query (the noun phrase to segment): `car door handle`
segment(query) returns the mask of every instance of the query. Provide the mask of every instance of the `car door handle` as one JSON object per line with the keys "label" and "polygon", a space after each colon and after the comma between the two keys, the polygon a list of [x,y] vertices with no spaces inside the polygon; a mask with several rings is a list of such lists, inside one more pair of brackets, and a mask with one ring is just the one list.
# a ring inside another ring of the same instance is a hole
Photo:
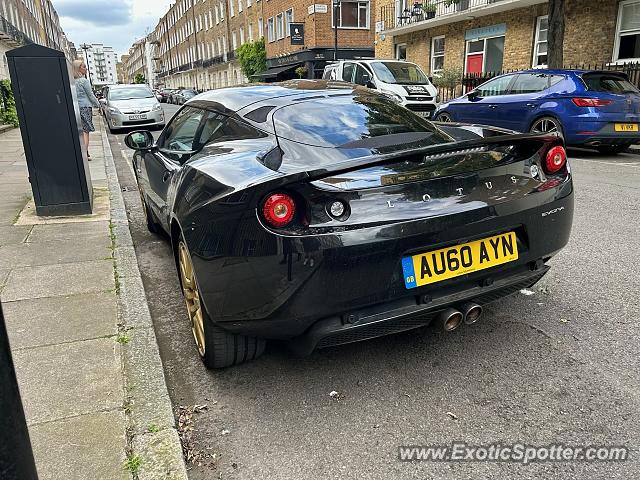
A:
{"label": "car door handle", "polygon": [[163,173],[162,181],[166,183],[169,179],[171,175],[171,172],[167,171],[165,171],[164,175]]}
{"label": "car door handle", "polygon": [[492,109],[496,109],[499,107],[496,105],[489,105],[489,108]]}
{"label": "car door handle", "polygon": [[532,108],[538,107],[537,106],[537,105],[533,103],[527,103],[526,106]]}

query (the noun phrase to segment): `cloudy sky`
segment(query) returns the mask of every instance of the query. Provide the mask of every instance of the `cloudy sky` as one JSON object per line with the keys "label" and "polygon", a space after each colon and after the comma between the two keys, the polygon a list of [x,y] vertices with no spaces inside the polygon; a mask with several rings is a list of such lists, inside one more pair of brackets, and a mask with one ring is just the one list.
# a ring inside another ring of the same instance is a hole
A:
{"label": "cloudy sky", "polygon": [[126,54],[132,43],[154,29],[159,19],[176,0],[51,0],[59,15],[62,26],[70,41],[74,42],[77,46],[82,43],[101,43],[113,47],[118,55]]}

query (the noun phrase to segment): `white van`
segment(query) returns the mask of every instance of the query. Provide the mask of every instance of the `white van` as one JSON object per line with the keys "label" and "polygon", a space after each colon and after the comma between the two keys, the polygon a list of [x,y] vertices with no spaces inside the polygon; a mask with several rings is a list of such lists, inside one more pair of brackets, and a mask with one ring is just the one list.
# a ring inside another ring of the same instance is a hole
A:
{"label": "white van", "polygon": [[437,91],[427,76],[418,65],[410,62],[397,60],[375,59],[371,60],[346,60],[329,63],[324,70],[323,79],[340,80],[354,83],[371,88],[391,96],[400,104],[426,118],[430,118],[440,103]]}

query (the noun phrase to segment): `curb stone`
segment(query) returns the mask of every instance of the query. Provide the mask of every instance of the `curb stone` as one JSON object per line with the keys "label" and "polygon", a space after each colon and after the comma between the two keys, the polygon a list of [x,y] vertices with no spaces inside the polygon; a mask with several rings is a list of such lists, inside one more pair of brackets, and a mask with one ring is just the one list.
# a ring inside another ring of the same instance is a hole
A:
{"label": "curb stone", "polygon": [[[111,195],[111,228],[113,239],[115,270],[121,286],[118,296],[118,322],[130,341],[122,347],[127,418],[129,455],[140,457],[140,470],[133,476],[139,480],[188,480],[180,442],[174,419],[156,339],[136,257],[131,258],[132,242],[125,205],[117,175],[114,161],[107,135],[103,128],[102,137],[108,183]],[[155,432],[146,431],[151,424]]]}

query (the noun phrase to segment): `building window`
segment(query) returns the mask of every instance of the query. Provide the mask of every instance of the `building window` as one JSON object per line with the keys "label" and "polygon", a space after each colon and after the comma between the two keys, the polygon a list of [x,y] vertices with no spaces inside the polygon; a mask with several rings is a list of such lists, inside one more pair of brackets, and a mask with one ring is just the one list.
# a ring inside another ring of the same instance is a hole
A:
{"label": "building window", "polygon": [[398,60],[406,60],[406,43],[401,43],[403,44],[396,44],[395,47],[395,59]]}
{"label": "building window", "polygon": [[247,0],[247,8],[251,7],[252,6],[252,2],[251,0]]}
{"label": "building window", "polygon": [[640,0],[627,0],[620,3],[616,31],[616,35],[614,53],[614,61],[620,60],[623,61],[636,60],[640,59]]}
{"label": "building window", "polygon": [[248,26],[248,38],[249,42],[253,42],[253,24],[250,23]]}
{"label": "building window", "polygon": [[542,16],[537,18],[533,60],[533,67],[543,67],[547,65],[547,45],[548,23],[548,16]]}
{"label": "building window", "polygon": [[276,38],[279,40],[283,38],[284,38],[284,17],[283,13],[281,13],[276,16]]}
{"label": "building window", "polygon": [[[338,10],[338,28],[358,28],[367,29],[369,28],[370,6],[370,1],[342,1]],[[335,19],[332,18],[332,26],[335,26]],[[333,16],[335,9],[330,6],[332,9],[332,16]]]}
{"label": "building window", "polygon": [[243,11],[243,0],[238,0],[238,11],[241,12]]}
{"label": "building window", "polygon": [[294,22],[293,17],[293,7],[285,12],[285,33],[288,38],[290,35],[290,29],[289,25]]}
{"label": "building window", "polygon": [[492,72],[497,73],[501,72],[503,63],[505,36],[486,38],[478,40],[467,41],[466,52],[465,73],[470,73],[475,74]]}
{"label": "building window", "polygon": [[430,70],[431,74],[441,71],[444,67],[445,45],[445,36],[432,37],[431,52],[431,59]]}
{"label": "building window", "polygon": [[264,30],[263,19],[261,16],[258,20],[258,37],[260,38],[264,36]]}
{"label": "building window", "polygon": [[271,17],[267,19],[267,28],[268,42],[273,42],[275,41],[274,28],[274,19],[275,18]]}
{"label": "building window", "polygon": [[236,50],[237,48],[237,40],[236,33],[234,30],[232,33],[232,46],[233,50]]}
{"label": "building window", "polygon": [[240,40],[240,45],[243,45],[245,42],[244,28],[242,25],[239,30]]}

